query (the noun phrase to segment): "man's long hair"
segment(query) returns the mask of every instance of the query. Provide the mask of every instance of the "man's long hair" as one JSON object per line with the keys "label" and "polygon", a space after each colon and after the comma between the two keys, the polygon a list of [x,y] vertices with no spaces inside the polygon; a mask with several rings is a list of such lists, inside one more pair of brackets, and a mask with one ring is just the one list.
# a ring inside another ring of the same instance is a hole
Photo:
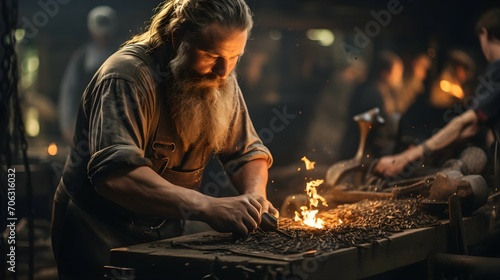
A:
{"label": "man's long hair", "polygon": [[212,73],[203,77],[193,75],[190,64],[190,55],[195,41],[202,42],[207,29],[215,23],[229,30],[250,32],[253,23],[250,11],[244,0],[168,0],[157,7],[157,12],[144,32],[131,38],[125,45],[132,44],[143,44],[149,52],[163,49],[172,56],[168,62],[172,87],[167,96],[167,101],[172,121],[185,148],[192,145],[202,145],[208,150],[218,152],[224,149],[234,113],[236,99],[234,87],[228,87],[229,83],[235,83],[234,71],[224,81]]}
{"label": "man's long hair", "polygon": [[155,14],[152,18],[150,24],[143,33],[136,35],[123,44],[125,45],[139,43],[148,46],[149,50],[155,49],[170,41],[170,48],[175,41],[193,42],[201,37],[205,28],[214,23],[233,29],[246,30],[250,33],[253,23],[251,12],[244,0],[167,0],[158,6],[155,10]]}

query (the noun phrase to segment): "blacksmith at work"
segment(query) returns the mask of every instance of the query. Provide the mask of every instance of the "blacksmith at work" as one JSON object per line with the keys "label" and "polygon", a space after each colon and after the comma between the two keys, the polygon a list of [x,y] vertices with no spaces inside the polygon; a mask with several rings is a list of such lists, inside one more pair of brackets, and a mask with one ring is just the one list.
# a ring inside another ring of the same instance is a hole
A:
{"label": "blacksmith at work", "polygon": [[[109,249],[182,235],[184,220],[204,221],[217,231],[246,234],[259,227],[262,213],[279,214],[266,197],[268,170],[272,163],[272,156],[259,138],[251,122],[234,70],[245,49],[246,42],[253,24],[251,12],[244,0],[168,0],[159,6],[145,31],[129,40],[100,67],[85,91],[80,105],[72,147],[54,198],[52,238],[60,279],[100,279],[103,275],[103,268],[109,261]],[[202,173],[208,161],[215,156],[219,159],[240,195],[229,197],[211,197],[200,192]]]}

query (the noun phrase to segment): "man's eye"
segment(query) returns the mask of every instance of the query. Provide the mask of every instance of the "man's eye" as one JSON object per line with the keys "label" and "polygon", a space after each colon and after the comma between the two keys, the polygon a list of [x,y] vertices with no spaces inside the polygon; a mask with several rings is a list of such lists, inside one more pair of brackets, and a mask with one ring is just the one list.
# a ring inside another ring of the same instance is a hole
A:
{"label": "man's eye", "polygon": [[216,61],[217,59],[217,57],[209,54],[205,54],[204,57],[205,60],[210,61]]}

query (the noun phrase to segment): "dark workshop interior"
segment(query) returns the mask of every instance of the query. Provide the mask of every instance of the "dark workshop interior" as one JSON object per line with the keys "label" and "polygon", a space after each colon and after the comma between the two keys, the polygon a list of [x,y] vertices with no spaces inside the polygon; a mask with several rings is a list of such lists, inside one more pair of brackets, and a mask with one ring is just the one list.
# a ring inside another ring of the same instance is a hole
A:
{"label": "dark workshop interior", "polygon": [[[415,165],[411,173],[391,180],[373,174],[373,168],[381,157],[400,152],[420,144],[462,112],[457,104],[467,104],[482,82],[481,75],[488,65],[475,30],[476,21],[485,10],[500,7],[499,1],[361,0],[245,0],[253,14],[254,25],[242,58],[236,68],[237,78],[256,132],[273,156],[267,186],[267,198],[280,212],[279,220],[269,216],[259,230],[236,240],[234,236],[215,232],[207,224],[187,221],[185,234],[181,237],[113,249],[105,279],[455,279],[500,279],[500,241],[494,236],[498,184],[497,151],[492,148],[491,134],[486,129],[467,141],[430,156]],[[0,33],[2,37],[0,44],[0,134],[2,247],[0,279],[59,280],[51,243],[51,218],[53,198],[69,151],[69,143],[62,130],[60,93],[69,61],[78,49],[90,41],[87,19],[89,11],[100,4],[116,10],[118,22],[113,39],[113,50],[144,27],[161,1],[0,0]],[[392,90],[399,99],[381,111],[369,100],[358,95],[379,77],[374,74],[382,56],[400,61],[400,80]],[[206,167],[200,191],[209,196],[234,196],[238,194],[223,171],[220,162],[213,158]],[[15,236],[15,258],[12,254],[9,236]],[[464,184],[470,189],[457,191]]]}

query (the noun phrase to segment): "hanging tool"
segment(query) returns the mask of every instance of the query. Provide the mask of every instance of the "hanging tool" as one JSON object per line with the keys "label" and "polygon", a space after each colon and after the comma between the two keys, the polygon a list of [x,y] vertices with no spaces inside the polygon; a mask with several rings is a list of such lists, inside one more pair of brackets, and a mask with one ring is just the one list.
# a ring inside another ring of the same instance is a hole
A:
{"label": "hanging tool", "polygon": [[346,181],[355,185],[360,185],[363,177],[361,168],[363,167],[363,158],[365,154],[365,146],[368,134],[373,126],[384,124],[385,120],[381,117],[379,108],[374,108],[366,112],[354,116],[354,119],[358,124],[360,131],[360,139],[357,152],[354,158],[347,160],[338,162],[328,168],[326,175],[325,184],[328,186],[335,186],[345,181]]}

